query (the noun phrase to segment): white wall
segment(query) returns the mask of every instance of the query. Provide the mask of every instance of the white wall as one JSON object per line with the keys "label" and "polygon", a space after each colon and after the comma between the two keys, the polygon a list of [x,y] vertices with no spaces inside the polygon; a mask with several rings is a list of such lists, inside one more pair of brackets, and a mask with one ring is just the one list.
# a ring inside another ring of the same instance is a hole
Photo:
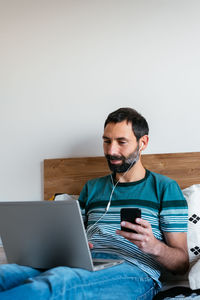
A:
{"label": "white wall", "polygon": [[1,141],[0,154],[1,163],[0,172],[0,200],[42,200],[42,161],[46,158],[103,155],[101,138],[104,120],[108,113],[119,107],[126,106],[134,107],[146,117],[150,126],[150,143],[147,153],[199,151],[200,142],[198,124],[200,89],[199,85],[200,77],[200,0],[186,0],[129,0],[70,0],[0,0],[0,137]]}

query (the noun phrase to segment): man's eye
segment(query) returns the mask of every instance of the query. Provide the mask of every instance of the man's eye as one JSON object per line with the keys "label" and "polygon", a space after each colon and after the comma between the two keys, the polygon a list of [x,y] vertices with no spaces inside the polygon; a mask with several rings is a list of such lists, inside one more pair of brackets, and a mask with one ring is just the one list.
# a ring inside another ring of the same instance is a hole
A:
{"label": "man's eye", "polygon": [[104,140],[104,143],[109,144],[112,142],[109,140]]}
{"label": "man's eye", "polygon": [[126,141],[119,141],[120,146],[121,145],[126,144]]}

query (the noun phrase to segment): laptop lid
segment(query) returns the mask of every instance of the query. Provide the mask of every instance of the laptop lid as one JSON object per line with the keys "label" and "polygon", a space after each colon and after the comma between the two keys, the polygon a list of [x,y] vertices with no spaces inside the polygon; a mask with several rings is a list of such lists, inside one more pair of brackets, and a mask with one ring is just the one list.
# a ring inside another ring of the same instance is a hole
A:
{"label": "laptop lid", "polygon": [[89,270],[93,270],[93,265],[86,235],[78,201],[74,200],[66,201],[38,201],[16,202],[0,202],[0,233],[8,262],[31,266],[35,268],[42,268],[46,269],[61,265],[72,267],[84,268]]}

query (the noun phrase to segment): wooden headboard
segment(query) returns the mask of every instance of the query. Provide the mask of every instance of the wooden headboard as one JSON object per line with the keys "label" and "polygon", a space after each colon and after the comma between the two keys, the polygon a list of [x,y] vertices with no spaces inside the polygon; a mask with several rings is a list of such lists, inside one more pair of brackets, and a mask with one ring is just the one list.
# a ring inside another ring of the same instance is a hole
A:
{"label": "wooden headboard", "polygon": [[[65,193],[78,195],[83,187],[87,180],[94,178],[103,176],[109,173],[109,171],[105,157],[82,157],[80,158],[48,159],[44,160],[44,199],[47,200],[57,193]],[[143,166],[150,170],[158,173],[163,174],[176,180],[182,189],[194,184],[200,184],[200,152],[189,152],[187,153],[154,154],[146,154],[142,155]]]}

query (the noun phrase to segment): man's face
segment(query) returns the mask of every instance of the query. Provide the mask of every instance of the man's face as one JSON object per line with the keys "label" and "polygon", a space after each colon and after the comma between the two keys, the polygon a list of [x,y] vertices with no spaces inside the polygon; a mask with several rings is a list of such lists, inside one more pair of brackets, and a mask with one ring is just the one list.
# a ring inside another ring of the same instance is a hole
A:
{"label": "man's face", "polygon": [[116,173],[123,173],[125,172],[136,163],[139,158],[139,145],[133,132],[131,122],[123,121],[118,123],[108,123],[104,130],[103,139],[104,153],[109,165],[110,170]]}

